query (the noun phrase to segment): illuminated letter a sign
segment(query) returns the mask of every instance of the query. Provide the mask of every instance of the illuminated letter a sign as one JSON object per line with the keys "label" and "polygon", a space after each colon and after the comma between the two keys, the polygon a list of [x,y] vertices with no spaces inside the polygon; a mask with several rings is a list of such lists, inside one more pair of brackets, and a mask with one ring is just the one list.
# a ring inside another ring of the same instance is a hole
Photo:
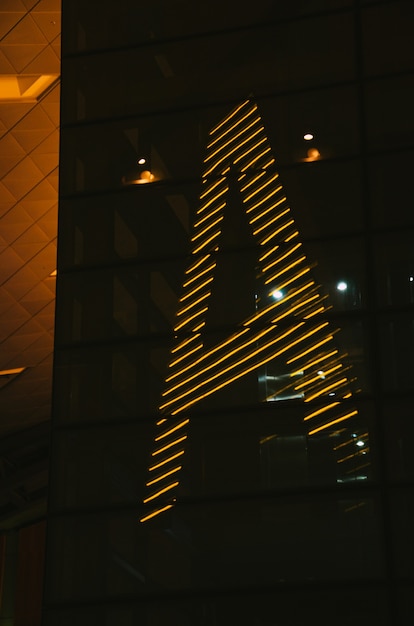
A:
{"label": "illuminated letter a sign", "polygon": [[[188,411],[198,403],[253,372],[259,373],[276,359],[283,364],[286,375],[269,390],[264,400],[271,401],[288,397],[301,398],[305,404],[322,396],[325,402],[315,409],[315,403],[308,405],[304,420],[310,420],[308,434],[312,435],[330,426],[344,421],[357,414],[344,399],[350,398],[349,379],[333,340],[335,332],[324,315],[329,307],[314,281],[286,198],[276,170],[270,146],[256,105],[250,99],[238,106],[210,131],[210,140],[207,146],[202,192],[192,237],[192,261],[186,271],[174,331],[176,339],[172,351],[150,463],[147,482],[148,495],[143,502],[150,509],[140,520],[146,521],[174,506],[183,462],[189,422]],[[213,292],[220,247],[230,188],[235,183],[252,236],[258,250],[256,266],[258,290],[269,297],[260,299],[251,315],[239,321],[231,335],[213,346],[207,342],[206,325]]]}

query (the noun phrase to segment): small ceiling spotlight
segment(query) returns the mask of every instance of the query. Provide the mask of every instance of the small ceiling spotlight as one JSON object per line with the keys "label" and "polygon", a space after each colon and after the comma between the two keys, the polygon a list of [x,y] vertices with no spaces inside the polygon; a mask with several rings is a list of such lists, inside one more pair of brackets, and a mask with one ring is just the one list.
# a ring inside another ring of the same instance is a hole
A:
{"label": "small ceiling spotlight", "polygon": [[347,290],[348,286],[346,282],[344,281],[339,281],[336,286],[337,290],[343,292]]}
{"label": "small ceiling spotlight", "polygon": [[310,133],[305,133],[303,137],[305,141],[311,141],[314,137],[314,135]]}
{"label": "small ceiling spotlight", "polygon": [[275,289],[276,290],[272,291],[270,295],[276,300],[279,300],[283,298],[283,293],[281,290]]}
{"label": "small ceiling spotlight", "polygon": [[143,158],[141,158],[136,162],[140,165],[144,165],[146,163],[146,159],[142,157]]}

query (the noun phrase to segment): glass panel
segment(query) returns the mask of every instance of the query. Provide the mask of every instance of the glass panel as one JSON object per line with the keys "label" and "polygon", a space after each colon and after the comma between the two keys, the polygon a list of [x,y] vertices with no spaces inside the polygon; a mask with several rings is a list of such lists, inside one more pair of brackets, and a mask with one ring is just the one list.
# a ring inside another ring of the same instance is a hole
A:
{"label": "glass panel", "polygon": [[[302,402],[269,403],[252,410],[240,409],[222,413],[207,413],[193,417],[187,413],[182,427],[175,430],[175,437],[187,437],[179,451],[183,451],[171,468],[169,484],[178,481],[176,493],[179,498],[222,496],[232,497],[242,493],[263,493],[280,489],[304,487],[310,485],[343,485],[372,479],[375,475],[375,445],[371,438],[372,426],[372,414],[369,406],[357,403],[343,402],[336,415],[326,419],[328,403],[320,401],[310,409]],[[67,429],[54,433],[55,446],[51,506],[53,510],[84,507],[88,508],[125,503],[141,506],[146,497],[160,489],[160,481],[148,482],[163,475],[163,469],[148,470],[151,465],[158,463],[154,439],[156,427],[152,419],[134,423],[118,423],[116,427],[107,424],[80,430]],[[320,413],[309,419],[309,412]],[[167,493],[167,501],[171,502],[171,493]],[[159,457],[163,460],[167,456],[167,452]]]}
{"label": "glass panel", "polygon": [[372,207],[372,221],[374,226],[380,226],[388,228],[409,225],[414,226],[414,213],[412,209],[414,198],[412,180],[412,174],[414,167],[414,153],[409,150],[402,153],[383,155],[377,158],[371,157],[369,164],[369,178]]}
{"label": "glass panel", "polygon": [[115,194],[61,199],[59,222],[61,235],[59,246],[59,268],[63,270],[73,267],[120,264],[139,258],[163,258],[189,254],[190,250],[190,227],[199,204],[200,184],[188,183],[184,185],[141,185],[131,186]]}
{"label": "glass panel", "polygon": [[414,120],[412,114],[414,106],[414,76],[409,76],[374,80],[366,85],[366,112],[368,144],[371,149],[392,149],[407,146],[411,147],[413,142],[414,128]]}
{"label": "glass panel", "polygon": [[312,87],[351,79],[354,75],[354,49],[353,16],[340,14],[297,22],[286,21],[279,25],[243,30],[235,30],[208,36],[115,51],[105,56],[101,53],[65,60],[64,74],[68,83],[77,87],[65,92],[62,110],[63,125],[82,119],[134,115],[158,109],[160,101],[165,109],[193,106],[224,99],[243,99],[247,93],[266,94],[293,88]]}
{"label": "glass panel", "polygon": [[[356,120],[357,112],[355,88],[346,86],[277,97],[258,99],[258,109],[250,100],[202,110],[192,110],[102,124],[98,123],[87,127],[67,127],[62,129],[61,142],[66,166],[61,168],[61,188],[63,194],[127,187],[144,182],[155,184],[168,179],[199,179],[200,175],[212,176],[227,172],[226,166],[234,166],[235,171],[247,171],[248,167],[260,168],[274,156],[279,164],[298,163],[311,167],[316,161],[355,154],[359,139]],[[213,148],[213,141],[206,156],[205,150],[211,130],[219,149]],[[227,131],[218,129],[222,120],[228,120]],[[234,113],[236,109],[235,126],[231,126],[229,115]],[[303,136],[309,133],[315,138],[309,143]],[[141,157],[147,160],[141,167],[136,164]],[[231,139],[232,148],[228,148],[227,136]]]}
{"label": "glass panel", "polygon": [[[100,603],[99,607],[90,608],[54,610],[47,613],[45,626],[70,626],[74,623],[84,626],[111,626],[115,623],[119,626],[133,626],[137,623],[144,626],[192,626],[200,624],[204,626],[227,626],[233,622],[243,626],[265,626],[278,623],[293,626],[301,626],[305,623],[330,623],[333,619],[336,626],[365,626],[371,622],[378,626],[389,626],[389,618],[386,595],[382,586],[368,585],[359,580],[357,590],[348,587],[336,588],[333,584],[325,585],[313,581],[311,590],[306,591],[299,585],[284,584],[281,580],[271,591],[249,589],[243,588],[243,594],[204,592],[202,599],[192,596],[182,600],[158,596],[156,601],[140,599],[136,604],[118,601],[117,605]],[[404,596],[403,601],[406,606],[412,606],[411,598]],[[407,619],[410,613],[406,611]]]}
{"label": "glass panel", "polygon": [[382,351],[381,357],[382,377],[383,385],[386,390],[396,390],[413,389],[414,385],[414,320],[412,315],[396,315],[385,318],[381,320],[379,329],[381,340],[380,344]]}
{"label": "glass panel", "polygon": [[395,234],[391,238],[389,234],[381,236],[375,237],[375,265],[379,303],[383,306],[401,306],[414,304],[414,231],[409,231],[399,235]]}
{"label": "glass panel", "polygon": [[65,7],[65,23],[70,24],[63,42],[63,53],[67,54],[81,50],[106,49],[144,42],[185,37],[189,35],[236,29],[241,27],[250,28],[254,25],[262,26],[279,20],[322,11],[330,11],[351,5],[353,0],[292,0],[288,3],[275,6],[271,0],[260,0],[255,7],[253,19],[251,12],[240,10],[240,4],[233,0],[229,0],[224,4],[217,0],[213,0],[206,6],[201,5],[196,8],[191,0],[173,0],[166,5],[160,0],[153,1],[150,6],[137,6],[134,0],[123,3],[123,19],[110,24],[104,18],[113,7],[108,0],[101,2],[101,10],[97,11],[92,7],[86,7],[78,0]]}
{"label": "glass panel", "polygon": [[414,460],[412,452],[412,443],[414,440],[414,424],[412,418],[412,403],[411,399],[393,398],[393,400],[388,402],[384,408],[385,428],[385,442],[387,451],[389,476],[391,480],[412,480],[414,477]]}
{"label": "glass panel", "polygon": [[[305,237],[317,237],[333,235],[339,233],[355,233],[362,228],[364,212],[361,189],[361,172],[359,163],[355,161],[330,162],[321,160],[293,168],[281,168],[281,177],[284,182],[287,196],[296,215],[301,234]],[[317,146],[317,138],[309,142],[313,146]]]}
{"label": "glass panel", "polygon": [[140,594],[194,588],[233,588],[240,586],[276,584],[281,581],[341,580],[383,577],[383,558],[378,505],[375,498],[364,491],[340,496],[333,494],[315,494],[309,499],[290,497],[265,500],[245,500],[229,502],[211,502],[207,505],[174,507],[157,522],[139,523],[135,511],[50,520],[49,550],[55,555],[49,572],[48,601],[105,597],[127,593]]}
{"label": "glass panel", "polygon": [[411,577],[412,568],[412,564],[414,556],[414,548],[412,540],[412,530],[414,522],[414,500],[411,485],[406,489],[400,488],[393,493],[390,499],[390,505],[393,533],[393,548],[395,569],[398,577]]}
{"label": "glass panel", "polygon": [[411,26],[414,18],[413,3],[404,1],[393,1],[363,10],[363,27],[364,47],[365,69],[368,74],[377,74],[395,72],[414,69],[414,59],[412,41],[412,31]]}

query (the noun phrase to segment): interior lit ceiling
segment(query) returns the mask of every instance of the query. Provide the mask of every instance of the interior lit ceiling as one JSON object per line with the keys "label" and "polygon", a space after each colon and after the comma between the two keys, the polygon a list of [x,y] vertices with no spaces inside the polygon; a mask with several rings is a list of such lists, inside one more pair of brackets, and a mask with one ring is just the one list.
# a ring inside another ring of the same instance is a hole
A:
{"label": "interior lit ceiling", "polygon": [[58,183],[60,40],[60,0],[0,0],[0,529],[8,518],[18,519],[42,505],[47,481],[47,469],[44,460],[47,453],[48,425],[50,416],[53,344]]}

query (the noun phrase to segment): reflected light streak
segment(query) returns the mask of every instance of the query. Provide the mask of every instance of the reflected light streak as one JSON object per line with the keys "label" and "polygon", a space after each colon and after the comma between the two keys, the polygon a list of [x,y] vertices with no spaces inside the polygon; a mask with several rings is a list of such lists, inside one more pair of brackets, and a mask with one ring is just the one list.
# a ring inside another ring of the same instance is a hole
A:
{"label": "reflected light streak", "polygon": [[156,464],[149,467],[149,471],[151,472],[156,470],[160,468],[183,455],[184,455],[184,450],[180,450],[180,451],[171,456],[164,459]]}
{"label": "reflected light streak", "polygon": [[358,414],[358,410],[354,410],[347,414],[329,422],[329,423],[323,425],[319,427],[314,429],[308,433],[309,436],[326,429],[330,427],[331,426],[346,420]]}
{"label": "reflected light streak", "polygon": [[[209,272],[214,270],[216,266],[216,261],[213,262],[213,263],[206,268],[201,271],[193,277],[186,281],[183,285],[184,288],[188,287],[191,284],[196,281],[202,276],[203,276]],[[212,255],[208,254],[206,258],[210,257]]]}
{"label": "reflected light streak", "polygon": [[195,254],[202,250],[204,248],[210,243],[219,237],[221,233],[221,231],[216,231],[213,235],[203,242],[196,248],[193,250],[193,254]]}
{"label": "reflected light streak", "polygon": [[180,483],[177,481],[159,490],[153,494],[143,500],[144,505],[145,504],[151,501],[170,490],[177,486]]}
{"label": "reflected light streak", "polygon": [[161,481],[171,475],[181,470],[182,466],[180,465],[178,466],[159,476],[158,476],[150,481],[147,482],[146,485],[148,487]]}
{"label": "reflected light streak", "polygon": [[138,520],[142,523],[149,520],[173,507],[172,503],[167,505],[158,509],[143,517]]}
{"label": "reflected light streak", "polygon": [[191,316],[182,321],[179,325],[174,328],[174,332],[178,331],[186,325],[191,321],[208,310],[208,307],[204,307],[204,308],[195,313]]}
{"label": "reflected light streak", "polygon": [[214,134],[227,123],[244,107],[249,104],[252,108],[253,111],[257,111],[257,107],[256,105],[251,103],[250,100],[246,100],[241,104],[233,111],[221,122],[210,130],[209,134],[211,136]]}
{"label": "reflected light streak", "polygon": [[175,440],[152,452],[152,456],[156,456],[161,453],[174,446],[186,440],[187,436],[188,435],[183,435],[183,436],[176,440]]}
{"label": "reflected light streak", "polygon": [[154,439],[157,442],[163,439],[174,432],[181,429],[182,428],[189,423],[189,419],[187,418],[178,424],[173,427],[172,427]]}
{"label": "reflected light streak", "polygon": [[[285,195],[282,199],[277,202],[273,204],[251,219],[249,220],[249,224],[252,225],[257,221],[259,220],[265,215],[272,211],[278,206],[282,205],[286,200],[286,199]],[[290,208],[288,206],[288,208],[279,214],[277,218],[278,219],[283,216],[290,212]]]}

